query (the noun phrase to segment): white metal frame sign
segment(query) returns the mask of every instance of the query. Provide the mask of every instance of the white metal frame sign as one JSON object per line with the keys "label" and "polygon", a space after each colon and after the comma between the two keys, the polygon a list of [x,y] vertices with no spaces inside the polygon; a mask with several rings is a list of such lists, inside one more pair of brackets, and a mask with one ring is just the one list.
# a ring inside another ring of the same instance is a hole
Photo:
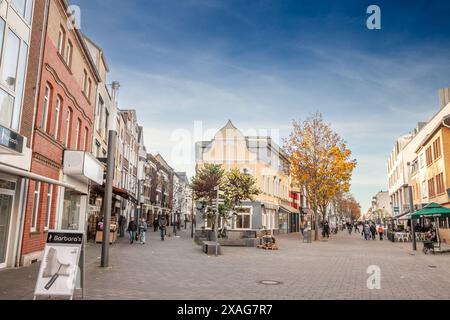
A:
{"label": "white metal frame sign", "polygon": [[44,255],[40,268],[35,290],[35,296],[68,296],[73,297],[75,287],[79,268],[79,261],[83,243],[84,233],[77,231],[57,231],[53,230],[48,232]]}

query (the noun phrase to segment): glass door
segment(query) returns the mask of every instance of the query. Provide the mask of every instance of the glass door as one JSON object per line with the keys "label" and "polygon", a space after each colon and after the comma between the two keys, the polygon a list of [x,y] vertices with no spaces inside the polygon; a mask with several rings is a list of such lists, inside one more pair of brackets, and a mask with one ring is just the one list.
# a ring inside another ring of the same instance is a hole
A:
{"label": "glass door", "polygon": [[10,218],[13,202],[13,196],[7,193],[3,193],[0,189],[0,268],[6,267],[7,245],[8,245],[9,225]]}

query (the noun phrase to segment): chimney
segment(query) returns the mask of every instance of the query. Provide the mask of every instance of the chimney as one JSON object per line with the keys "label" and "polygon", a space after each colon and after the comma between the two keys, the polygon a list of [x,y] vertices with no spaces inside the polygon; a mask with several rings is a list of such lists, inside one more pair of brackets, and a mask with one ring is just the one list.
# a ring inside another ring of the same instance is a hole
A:
{"label": "chimney", "polygon": [[120,83],[116,81],[113,81],[112,84],[112,98],[114,102],[118,103],[118,95],[119,93]]}
{"label": "chimney", "polygon": [[450,87],[446,87],[448,88],[443,88],[439,90],[440,106],[441,109],[445,107],[449,102],[450,104]]}

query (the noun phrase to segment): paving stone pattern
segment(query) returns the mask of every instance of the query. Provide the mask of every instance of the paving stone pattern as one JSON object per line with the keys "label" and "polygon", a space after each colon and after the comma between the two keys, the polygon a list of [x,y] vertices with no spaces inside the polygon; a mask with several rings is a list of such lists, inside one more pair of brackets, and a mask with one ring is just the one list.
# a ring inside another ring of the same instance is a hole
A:
{"label": "paving stone pattern", "polygon": [[[151,229],[147,234],[148,244],[129,244],[126,237],[110,248],[110,269],[99,268],[101,245],[90,243],[87,248],[86,279],[85,299],[168,299],[205,300],[214,299],[237,300],[245,299],[264,300],[301,299],[450,299],[450,254],[424,255],[421,251],[422,245],[418,244],[418,252],[412,252],[410,244],[384,241],[366,241],[356,234],[350,236],[344,231],[327,241],[319,241],[312,244],[304,244],[298,234],[277,236],[278,251],[269,251],[253,248],[223,247],[221,256],[217,257],[204,254],[201,247],[192,243],[189,230],[179,232],[180,237],[167,237],[163,243]],[[32,299],[39,264],[30,267],[0,271],[0,299]],[[366,269],[372,265],[380,266],[381,273],[381,290],[369,290],[366,283],[369,276]],[[260,285],[261,280],[274,280],[282,283],[278,285]],[[75,299],[81,299],[79,291]]]}

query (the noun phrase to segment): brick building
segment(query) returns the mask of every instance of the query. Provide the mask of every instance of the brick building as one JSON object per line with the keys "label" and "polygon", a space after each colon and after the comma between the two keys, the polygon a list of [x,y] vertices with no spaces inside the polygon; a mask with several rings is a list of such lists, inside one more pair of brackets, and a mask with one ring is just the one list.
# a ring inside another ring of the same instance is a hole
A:
{"label": "brick building", "polygon": [[[33,36],[32,51],[42,47],[42,58],[36,66],[37,61],[31,60],[27,68],[32,75],[27,81],[27,88],[38,88],[35,95],[37,103],[32,137],[33,149],[31,168],[32,173],[52,179],[56,183],[46,183],[45,181],[31,180],[28,187],[28,196],[24,218],[21,258],[21,265],[26,265],[41,259],[48,229],[65,229],[76,230],[84,228],[89,183],[101,182],[102,176],[98,174],[101,166],[90,153],[92,143],[94,116],[95,94],[97,85],[101,80],[97,70],[88,50],[83,36],[77,29],[68,27],[67,2],[62,0],[53,1],[38,1],[35,10],[36,14],[33,20]],[[94,173],[90,176],[85,170],[88,163],[92,168]],[[37,83],[33,78],[37,69]]]}

